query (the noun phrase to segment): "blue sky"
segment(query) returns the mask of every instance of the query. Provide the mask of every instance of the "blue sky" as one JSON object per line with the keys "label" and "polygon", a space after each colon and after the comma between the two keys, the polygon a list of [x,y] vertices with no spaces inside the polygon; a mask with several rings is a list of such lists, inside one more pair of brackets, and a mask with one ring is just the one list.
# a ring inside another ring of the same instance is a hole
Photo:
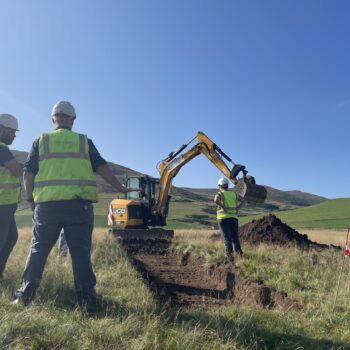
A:
{"label": "blue sky", "polygon": [[[0,35],[0,111],[18,116],[21,130],[11,148],[26,151],[41,132],[52,129],[50,114],[53,104],[60,99],[70,100],[77,110],[76,131],[88,134],[106,159],[148,174],[157,175],[155,164],[173,150],[193,137],[199,129],[203,131],[237,162],[245,164],[258,183],[284,190],[300,190],[333,198],[350,196],[350,182],[346,181],[350,172],[349,155],[350,72],[349,25],[350,2],[313,0],[298,1],[170,0],[31,1],[5,0],[0,3],[1,26]],[[182,169],[174,180],[174,185],[190,187],[214,187],[221,174],[202,156]]]}

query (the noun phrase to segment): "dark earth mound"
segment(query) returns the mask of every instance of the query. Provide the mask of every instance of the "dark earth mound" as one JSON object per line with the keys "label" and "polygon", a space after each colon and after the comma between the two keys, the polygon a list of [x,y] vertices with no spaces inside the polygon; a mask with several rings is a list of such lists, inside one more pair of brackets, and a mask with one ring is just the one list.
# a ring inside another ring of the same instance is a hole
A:
{"label": "dark earth mound", "polygon": [[245,242],[255,245],[262,243],[281,245],[287,245],[294,244],[302,248],[314,248],[318,249],[335,248],[339,248],[332,245],[319,244],[308,239],[307,234],[301,234],[297,231],[283,222],[274,215],[271,214],[262,218],[243,225],[239,229],[240,239]]}
{"label": "dark earth mound", "polygon": [[302,307],[298,302],[287,297],[287,293],[279,292],[261,282],[254,282],[247,278],[240,269],[230,263],[220,264],[211,267],[207,267],[204,260],[198,256],[189,254],[181,254],[169,248],[171,242],[161,241],[142,241],[131,240],[120,242],[127,253],[133,265],[141,274],[152,291],[160,301],[176,306],[191,305],[213,306],[218,305],[238,305],[256,308],[277,308],[298,310]]}

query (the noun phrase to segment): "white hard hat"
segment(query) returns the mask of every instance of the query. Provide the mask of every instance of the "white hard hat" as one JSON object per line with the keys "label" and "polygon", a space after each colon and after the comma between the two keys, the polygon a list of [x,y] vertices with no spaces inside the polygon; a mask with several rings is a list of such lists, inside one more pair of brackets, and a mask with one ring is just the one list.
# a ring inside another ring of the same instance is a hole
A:
{"label": "white hard hat", "polygon": [[227,186],[229,185],[229,181],[227,180],[228,179],[223,177],[218,180],[218,185],[221,186]]}
{"label": "white hard hat", "polygon": [[18,131],[18,123],[17,119],[13,116],[9,114],[0,114],[0,125],[4,126],[5,127],[13,129],[17,131]]}
{"label": "white hard hat", "polygon": [[77,117],[76,116],[75,110],[73,106],[70,102],[66,101],[58,101],[53,107],[51,115],[54,116],[59,114],[63,114],[69,116],[73,118]]}

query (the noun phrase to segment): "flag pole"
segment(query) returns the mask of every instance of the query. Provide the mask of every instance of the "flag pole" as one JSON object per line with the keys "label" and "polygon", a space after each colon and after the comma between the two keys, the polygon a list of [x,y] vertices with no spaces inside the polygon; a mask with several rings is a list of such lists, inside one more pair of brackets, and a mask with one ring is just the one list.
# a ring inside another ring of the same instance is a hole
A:
{"label": "flag pole", "polygon": [[[335,307],[338,296],[341,279],[341,275],[342,277],[343,269],[346,255],[343,251],[343,256],[341,268],[339,276],[339,278],[336,293],[333,306],[332,313],[334,312]],[[348,246],[348,242],[349,234],[350,229],[348,227],[346,242],[345,248],[346,247]]]}

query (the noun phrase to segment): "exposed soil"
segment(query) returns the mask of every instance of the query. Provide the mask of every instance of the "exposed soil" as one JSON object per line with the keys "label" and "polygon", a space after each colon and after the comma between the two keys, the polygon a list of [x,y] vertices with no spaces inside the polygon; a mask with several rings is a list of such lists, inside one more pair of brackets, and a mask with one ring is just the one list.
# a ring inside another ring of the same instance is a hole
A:
{"label": "exposed soil", "polygon": [[168,248],[171,242],[163,241],[148,241],[124,240],[120,242],[129,256],[133,264],[147,282],[154,293],[162,302],[166,302],[172,305],[202,305],[209,306],[233,304],[258,308],[268,308],[301,309],[300,304],[296,301],[288,298],[286,293],[279,292],[261,282],[254,282],[247,278],[239,268],[234,266],[230,263],[221,264],[208,268],[200,257],[188,254],[182,255]]}
{"label": "exposed soil", "polygon": [[271,214],[260,219],[255,220],[240,227],[239,231],[240,239],[245,242],[255,245],[262,243],[281,245],[288,245],[293,244],[298,246],[301,248],[316,248],[314,249],[340,248],[333,245],[320,244],[309,240],[307,234],[301,234],[297,231],[283,222],[275,216]]}

